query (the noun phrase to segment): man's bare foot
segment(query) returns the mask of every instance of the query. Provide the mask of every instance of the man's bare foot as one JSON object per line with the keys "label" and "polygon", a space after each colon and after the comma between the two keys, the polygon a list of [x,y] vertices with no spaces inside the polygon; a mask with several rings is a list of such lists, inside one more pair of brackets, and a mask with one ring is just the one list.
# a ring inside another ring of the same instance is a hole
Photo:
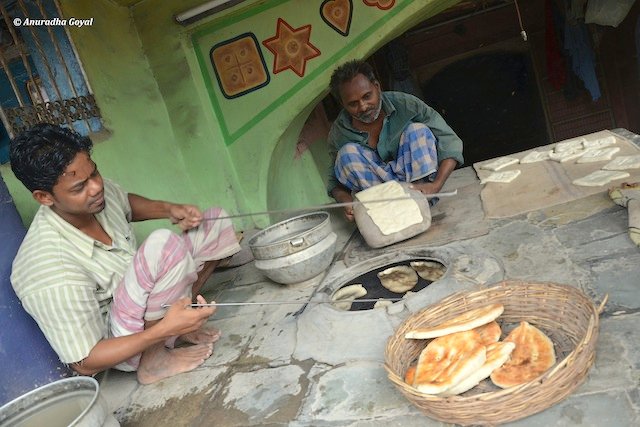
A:
{"label": "man's bare foot", "polygon": [[162,342],[149,348],[143,353],[137,373],[138,381],[142,384],[150,384],[177,374],[190,371],[201,365],[205,360],[211,356],[213,349],[213,344],[198,344],[186,347],[167,349]]}
{"label": "man's bare foot", "polygon": [[221,333],[217,328],[204,326],[198,330],[194,332],[180,336],[176,341],[176,345],[181,343],[200,344],[212,344],[219,340]]}

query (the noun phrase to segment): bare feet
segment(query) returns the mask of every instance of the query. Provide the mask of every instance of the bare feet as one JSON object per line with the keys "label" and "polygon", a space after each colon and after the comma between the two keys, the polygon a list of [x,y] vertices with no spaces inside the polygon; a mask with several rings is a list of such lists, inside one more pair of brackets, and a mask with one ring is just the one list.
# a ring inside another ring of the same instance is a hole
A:
{"label": "bare feet", "polygon": [[182,343],[199,344],[212,344],[219,340],[221,333],[217,328],[204,326],[198,330],[194,332],[180,336],[176,342],[176,344]]}
{"label": "bare feet", "polygon": [[152,346],[143,353],[137,373],[138,381],[142,384],[150,384],[177,374],[190,371],[201,365],[205,360],[211,356],[213,349],[213,344],[198,344],[186,347],[167,349],[163,343]]}

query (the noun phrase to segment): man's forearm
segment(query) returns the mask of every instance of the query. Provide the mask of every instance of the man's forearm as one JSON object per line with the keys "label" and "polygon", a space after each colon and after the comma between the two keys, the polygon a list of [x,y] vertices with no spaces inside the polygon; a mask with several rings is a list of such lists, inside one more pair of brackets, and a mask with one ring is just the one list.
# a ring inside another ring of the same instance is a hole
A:
{"label": "man's forearm", "polygon": [[343,203],[352,202],[353,200],[353,196],[352,198],[351,192],[341,185],[338,185],[332,189],[331,194],[334,199],[339,203]]}
{"label": "man's forearm", "polygon": [[128,197],[132,212],[132,221],[140,221],[152,219],[157,219],[168,218],[170,214],[170,210],[169,209],[172,204],[168,202],[148,199],[142,196],[137,195],[129,192]]}
{"label": "man's forearm", "polygon": [[144,351],[151,346],[164,340],[169,336],[164,336],[159,332],[159,328],[152,327],[141,332],[130,335],[105,339],[98,342],[92,349],[88,356],[83,361],[73,364],[72,367],[79,373],[83,375],[92,375],[117,365]]}
{"label": "man's forearm", "polygon": [[455,169],[457,165],[457,161],[452,158],[448,158],[443,160],[440,164],[437,172],[436,177],[433,182],[437,189],[437,191],[440,191],[448,178]]}

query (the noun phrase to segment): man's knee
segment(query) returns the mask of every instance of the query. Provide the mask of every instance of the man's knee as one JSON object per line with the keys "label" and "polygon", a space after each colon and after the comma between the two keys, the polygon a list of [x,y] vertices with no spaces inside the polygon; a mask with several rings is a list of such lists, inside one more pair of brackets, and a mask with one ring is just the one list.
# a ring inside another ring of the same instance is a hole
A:
{"label": "man's knee", "polygon": [[356,154],[360,154],[362,151],[362,147],[359,143],[350,142],[345,144],[339,149],[337,158],[345,154],[350,155]]}

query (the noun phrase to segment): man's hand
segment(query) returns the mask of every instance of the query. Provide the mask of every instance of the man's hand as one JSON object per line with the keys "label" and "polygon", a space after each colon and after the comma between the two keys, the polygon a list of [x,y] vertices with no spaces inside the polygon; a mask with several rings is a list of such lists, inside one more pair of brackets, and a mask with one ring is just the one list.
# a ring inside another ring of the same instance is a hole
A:
{"label": "man's hand", "polygon": [[[199,330],[216,311],[216,306],[202,307],[190,307],[191,299],[187,297],[178,300],[172,303],[165,316],[160,323],[167,329],[169,336],[177,335],[180,336]],[[207,304],[206,300],[199,294],[196,298],[196,302],[200,304]]]}
{"label": "man's hand", "polygon": [[428,183],[414,183],[409,186],[409,188],[419,191],[423,194],[425,194],[425,195],[438,193],[440,191],[441,187],[436,184],[431,182],[426,182]]}
{"label": "man's hand", "polygon": [[169,218],[172,223],[178,225],[181,229],[185,231],[199,226],[203,218],[201,211],[196,206],[181,204],[171,204],[169,208]]}
{"label": "man's hand", "polygon": [[[350,192],[341,186],[338,186],[333,189],[331,193],[335,200],[339,203],[348,203],[353,202],[353,198]],[[349,205],[344,207],[344,213],[347,220],[351,222],[354,221],[354,214],[353,205]]]}

